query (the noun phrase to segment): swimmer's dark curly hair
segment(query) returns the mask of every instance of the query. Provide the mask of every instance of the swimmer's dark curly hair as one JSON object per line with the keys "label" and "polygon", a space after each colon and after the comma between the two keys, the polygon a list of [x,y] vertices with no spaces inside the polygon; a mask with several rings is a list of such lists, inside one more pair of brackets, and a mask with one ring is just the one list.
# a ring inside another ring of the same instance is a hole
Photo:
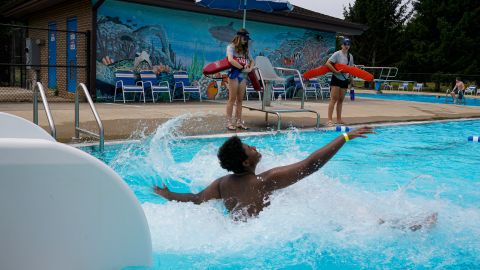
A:
{"label": "swimmer's dark curly hair", "polygon": [[219,159],[221,167],[229,171],[236,173],[242,173],[246,171],[243,165],[243,161],[247,160],[248,157],[243,147],[242,141],[237,136],[233,136],[226,141],[220,148],[217,155]]}

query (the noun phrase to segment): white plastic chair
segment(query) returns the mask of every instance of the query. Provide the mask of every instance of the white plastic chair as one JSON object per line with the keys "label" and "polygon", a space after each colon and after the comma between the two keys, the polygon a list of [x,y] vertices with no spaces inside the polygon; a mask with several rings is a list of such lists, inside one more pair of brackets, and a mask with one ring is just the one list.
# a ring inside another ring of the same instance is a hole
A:
{"label": "white plastic chair", "polygon": [[255,66],[260,70],[263,80],[266,81],[285,84],[285,78],[278,76],[278,75],[275,71],[275,69],[268,58],[264,56],[257,56],[255,60]]}
{"label": "white plastic chair", "polygon": [[384,90],[393,90],[393,87],[390,83],[386,82],[384,84]]}
{"label": "white plastic chair", "polygon": [[412,91],[416,91],[419,92],[423,90],[423,83],[416,83],[413,88]]}
{"label": "white plastic chair", "polygon": [[259,70],[261,74],[263,81],[269,82],[273,84],[272,87],[272,98],[274,94],[275,93],[283,93],[286,98],[285,78],[281,77],[276,73],[275,69],[268,58],[264,56],[257,56],[255,60],[255,65]]}
{"label": "white plastic chair", "polygon": [[401,85],[400,83],[397,90],[407,91],[408,89],[408,83],[402,83]]}

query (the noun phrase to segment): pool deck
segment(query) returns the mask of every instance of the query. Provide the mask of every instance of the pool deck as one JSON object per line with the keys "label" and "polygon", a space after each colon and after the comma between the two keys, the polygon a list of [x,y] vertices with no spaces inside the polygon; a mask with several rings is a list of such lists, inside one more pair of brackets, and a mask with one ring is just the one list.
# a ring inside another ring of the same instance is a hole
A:
{"label": "pool deck", "polygon": [[[106,140],[137,139],[154,131],[161,124],[180,115],[189,114],[195,116],[186,120],[181,131],[186,135],[215,134],[226,133],[224,116],[225,112],[225,101],[186,102],[176,101],[172,103],[115,103],[95,103],[96,107],[104,126]],[[480,118],[480,107],[446,104],[425,103],[404,101],[358,98],[351,102],[347,96],[343,109],[344,120],[351,124],[360,124],[417,121],[466,118]],[[53,116],[57,131],[57,139],[62,142],[73,142],[74,130],[74,103],[50,103]],[[264,113],[243,109],[244,119],[251,131],[264,131],[276,129],[276,117],[270,115],[268,126],[266,126]],[[290,113],[282,115],[282,129],[292,126],[300,128],[315,128],[316,117],[312,113]],[[0,111],[16,115],[32,121],[33,116],[31,103],[0,103]],[[323,101],[310,98],[305,102],[305,108],[320,112],[322,126],[327,122],[327,116],[328,100]],[[80,127],[96,131],[96,124],[87,103],[83,103],[80,107]],[[276,108],[286,108],[299,109],[300,101],[296,99],[271,103]],[[39,121],[41,126],[49,132],[49,128],[43,106],[39,105]],[[260,106],[259,100],[244,101],[244,105],[253,106]],[[383,91],[386,93],[410,93],[412,92]],[[360,93],[373,93],[373,91],[360,91]],[[435,92],[433,95],[442,95]]]}

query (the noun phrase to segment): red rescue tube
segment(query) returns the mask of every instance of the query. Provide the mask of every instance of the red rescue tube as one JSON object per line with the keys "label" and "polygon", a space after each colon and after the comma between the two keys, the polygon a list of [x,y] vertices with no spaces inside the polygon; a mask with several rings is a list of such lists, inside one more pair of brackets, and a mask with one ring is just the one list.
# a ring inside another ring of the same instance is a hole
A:
{"label": "red rescue tube", "polygon": [[[362,79],[366,81],[373,81],[374,78],[372,74],[364,70],[357,68],[353,66],[349,66],[344,64],[334,64],[335,68],[351,75]],[[308,71],[304,73],[304,77],[307,79],[311,79],[311,78],[323,75],[329,72],[331,72],[330,69],[326,66],[321,66],[314,69]]]}
{"label": "red rescue tube", "polygon": [[311,78],[323,75],[329,72],[331,72],[329,68],[326,66],[321,66],[316,68],[305,72],[304,74],[304,78],[307,79],[311,79]]}
{"label": "red rescue tube", "polygon": [[257,91],[263,91],[262,83],[261,82],[257,73],[258,71],[255,69],[248,73],[248,77],[250,80],[253,88]]}
{"label": "red rescue tube", "polygon": [[232,66],[231,65],[227,58],[226,58],[207,64],[203,69],[203,74],[205,75],[209,75],[217,73],[230,68]]}
{"label": "red rescue tube", "polygon": [[[228,58],[225,58],[208,64],[203,68],[203,72],[204,76],[214,74],[228,69],[232,67],[231,63],[228,60]],[[234,61],[235,60],[243,66],[245,65],[245,59],[241,58],[234,57]]]}
{"label": "red rescue tube", "polygon": [[353,66],[350,66],[342,64],[335,64],[335,68],[338,70],[342,70],[342,72],[344,72],[348,73],[353,76],[356,77],[360,78],[366,81],[373,81],[374,77],[372,74],[366,71]]}

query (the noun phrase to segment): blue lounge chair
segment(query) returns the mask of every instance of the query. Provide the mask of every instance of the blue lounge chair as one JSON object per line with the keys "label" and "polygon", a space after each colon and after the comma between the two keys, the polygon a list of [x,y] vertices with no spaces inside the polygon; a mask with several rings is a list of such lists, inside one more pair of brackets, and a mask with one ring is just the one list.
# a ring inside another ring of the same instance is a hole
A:
{"label": "blue lounge chair", "polygon": [[154,104],[155,102],[155,93],[157,93],[157,99],[158,97],[158,93],[168,93],[170,103],[171,102],[172,102],[171,92],[170,91],[169,82],[167,81],[160,81],[160,83],[157,79],[157,76],[153,71],[149,70],[145,70],[140,72],[140,77],[143,84],[144,90],[149,89],[151,90],[152,98]]}
{"label": "blue lounge chair", "polygon": [[174,92],[176,88],[180,88],[182,89],[183,97],[184,102],[186,102],[185,93],[198,93],[200,101],[201,102],[202,102],[202,98],[199,87],[197,86],[191,85],[187,73],[183,71],[178,71],[173,74],[175,83],[174,88]]}
{"label": "blue lounge chair", "polygon": [[[116,82],[115,87],[114,102],[116,102],[116,97],[117,89],[121,89],[124,103],[126,102],[125,97],[125,93],[141,93],[142,96],[143,94],[143,100],[145,104],[145,94],[143,84],[142,82],[136,82],[136,78],[134,73],[131,71],[116,71],[115,74]],[[134,99],[130,100],[128,101],[133,101]]]}

